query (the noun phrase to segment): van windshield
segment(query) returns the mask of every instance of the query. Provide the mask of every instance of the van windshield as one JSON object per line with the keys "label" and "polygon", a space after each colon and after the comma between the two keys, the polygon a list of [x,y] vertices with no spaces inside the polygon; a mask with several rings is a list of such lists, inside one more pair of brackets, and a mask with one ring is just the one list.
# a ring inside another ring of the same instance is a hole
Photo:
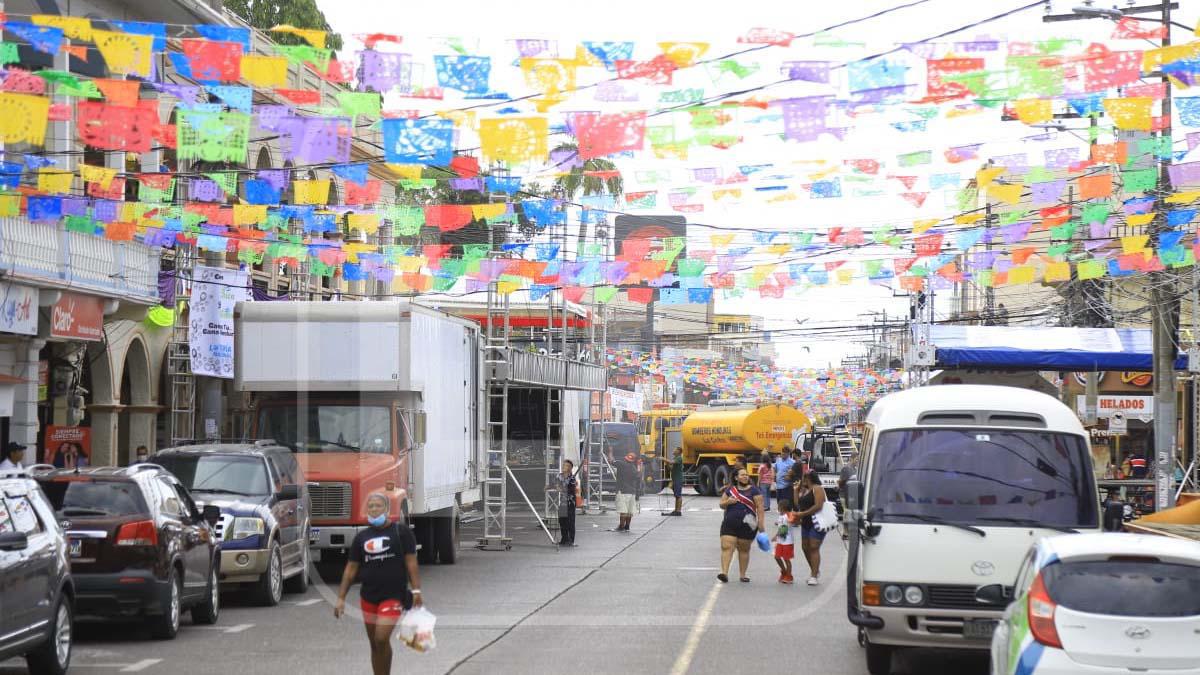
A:
{"label": "van windshield", "polygon": [[921,429],[881,432],[869,477],[872,519],[891,522],[922,522],[935,518],[951,522],[990,526],[1027,526],[1038,522],[1048,527],[1091,528],[1098,527],[1098,507],[1088,451],[1082,436],[1027,430],[967,429]]}
{"label": "van windshield", "polygon": [[308,453],[323,452],[328,453],[345,452],[390,453],[392,444],[391,411],[385,406],[314,404],[307,405],[267,406],[261,408],[257,434],[263,438],[270,438],[296,452]]}

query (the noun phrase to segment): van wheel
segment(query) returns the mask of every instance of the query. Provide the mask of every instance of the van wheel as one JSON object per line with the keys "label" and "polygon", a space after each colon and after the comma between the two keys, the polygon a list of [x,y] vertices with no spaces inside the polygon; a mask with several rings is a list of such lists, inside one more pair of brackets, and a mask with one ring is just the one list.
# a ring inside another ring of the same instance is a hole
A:
{"label": "van wheel", "polygon": [[26,655],[27,664],[31,673],[45,673],[49,675],[65,675],[69,668],[71,659],[73,620],[70,601],[65,594],[61,594],[54,615],[55,621],[51,631],[44,642],[34,651]]}
{"label": "van wheel", "polygon": [[178,633],[182,606],[182,596],[181,581],[177,570],[173,565],[169,573],[168,582],[159,615],[151,618],[149,624],[151,634],[155,639],[166,640],[174,639]]}
{"label": "van wheel", "polygon": [[714,489],[714,481],[713,468],[709,465],[704,465],[699,468],[696,486],[697,493],[703,496],[711,496],[715,494]]}
{"label": "van wheel", "polygon": [[723,488],[731,484],[731,468],[725,465],[723,465],[716,468],[714,475],[715,485],[718,490]]}
{"label": "van wheel", "polygon": [[873,644],[868,640],[865,647],[866,651],[867,670],[872,675],[890,675],[893,651],[893,647]]}

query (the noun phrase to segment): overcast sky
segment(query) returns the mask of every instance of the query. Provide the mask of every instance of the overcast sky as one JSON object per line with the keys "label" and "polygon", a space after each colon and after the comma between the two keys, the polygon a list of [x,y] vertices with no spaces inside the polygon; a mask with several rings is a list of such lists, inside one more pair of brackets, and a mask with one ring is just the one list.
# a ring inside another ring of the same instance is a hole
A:
{"label": "overcast sky", "polygon": [[[895,1],[861,0],[833,3],[744,0],[735,3],[706,0],[609,0],[603,3],[582,3],[559,0],[459,0],[453,4],[384,2],[361,0],[317,0],[333,27],[346,39],[345,59],[362,46],[352,36],[383,31],[405,37],[398,49],[429,61],[427,54],[452,53],[450,44],[458,44],[465,53],[493,56],[493,88],[524,95],[510,60],[517,58],[513,40],[535,38],[557,41],[563,56],[570,56],[576,43],[583,40],[637,41],[636,59],[651,58],[662,41],[710,42],[709,56],[735,51],[737,37],[752,28],[763,26],[801,34],[901,4]],[[784,143],[755,128],[739,129],[750,140],[729,150],[699,149],[686,162],[657,160],[651,155],[618,162],[631,190],[636,190],[635,171],[665,168],[680,176],[687,168],[767,163],[797,171],[795,163],[828,158],[878,158],[893,163],[896,155],[930,149],[937,158],[946,147],[986,141],[982,157],[1027,151],[1038,157],[1046,141],[1022,141],[1032,132],[1018,122],[1001,122],[996,113],[931,123],[929,134],[900,134],[883,124],[864,122],[843,142]],[[811,40],[798,40],[788,48],[776,47],[738,59],[776,71],[782,61],[812,59],[844,62],[954,29],[1029,3],[1021,0],[930,0],[918,6],[836,31],[835,36],[862,46],[814,49]],[[920,210],[900,198],[816,200],[804,196],[783,206],[709,204],[703,213],[689,215],[689,220],[716,227],[752,227],[760,229],[825,228],[836,225],[911,224],[912,219],[944,217],[953,213],[942,194],[934,193]],[[858,280],[848,286],[816,287],[781,300],[760,300],[754,292],[734,301],[718,300],[718,311],[762,314],[771,329],[828,323],[871,323],[871,313],[907,314],[907,298],[893,296],[893,291]],[[1089,42],[1107,40],[1113,24],[1102,20],[1043,24],[1041,7],[1002,20],[958,33],[944,41],[989,37],[1022,40],[1069,37]],[[781,360],[788,365],[825,366],[862,349],[851,340],[802,340],[786,337],[777,342]],[[679,75],[674,87],[704,86],[707,94],[734,89],[697,71]],[[764,95],[775,98],[823,93],[803,84],[774,88]],[[1175,19],[1192,26],[1200,12],[1200,0],[1183,0]],[[554,110],[600,110],[590,96],[579,95]],[[599,69],[580,70],[579,86],[609,77]],[[691,228],[692,246],[702,245],[708,235],[721,229]],[[658,101],[644,96],[641,102],[623,104],[633,110],[657,107]],[[1053,11],[1066,12],[1080,1],[1055,1]],[[1058,147],[1078,142],[1065,134],[1050,141]],[[968,176],[977,165],[968,163],[950,167]],[[1174,31],[1176,43],[1193,39],[1189,33]],[[406,98],[397,107],[419,107]],[[443,107],[462,105],[448,97]],[[1123,48],[1147,48],[1145,42]]]}

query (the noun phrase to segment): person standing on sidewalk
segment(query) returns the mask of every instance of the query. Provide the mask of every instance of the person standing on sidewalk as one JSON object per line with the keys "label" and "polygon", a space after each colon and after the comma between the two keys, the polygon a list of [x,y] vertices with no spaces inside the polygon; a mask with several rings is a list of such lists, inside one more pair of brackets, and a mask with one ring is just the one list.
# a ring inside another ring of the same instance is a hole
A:
{"label": "person standing on sidewalk", "polygon": [[641,479],[636,460],[637,456],[633,453],[629,453],[622,459],[615,459],[610,455],[609,459],[613,466],[616,474],[616,505],[619,516],[619,523],[615,531],[630,531],[630,524],[633,516],[638,510],[637,494],[641,486]]}
{"label": "person standing on sidewalk", "polygon": [[773,467],[774,471],[776,492],[776,499],[786,501],[789,509],[793,501],[793,486],[790,476],[795,462],[790,456],[788,448],[785,446],[781,452]]}
{"label": "person standing on sidewalk", "polygon": [[752,484],[748,471],[743,469],[736,474],[733,485],[723,488],[719,505],[725,511],[720,530],[721,556],[721,571],[717,578],[723,583],[728,582],[728,572],[734,551],[738,552],[740,579],[743,583],[751,581],[747,575],[751,547],[758,532],[765,532],[761,492]]}
{"label": "person standing on sidewalk", "polygon": [[559,546],[573,547],[575,543],[576,500],[578,491],[578,483],[575,476],[573,462],[569,460],[564,460],[561,471],[558,476],[559,488],[559,498],[558,515],[560,534]]}
{"label": "person standing on sidewalk", "polygon": [[773,464],[773,460],[769,449],[763,453],[758,475],[758,484],[764,500],[764,510],[768,512],[771,508],[771,495],[774,490],[774,484],[775,478]]}
{"label": "person standing on sidewalk", "polygon": [[681,516],[682,498],[682,494],[684,479],[684,465],[682,448],[676,447],[673,453],[671,468],[671,475],[672,487],[674,498],[674,510],[670,512],[661,514],[665,516]]}
{"label": "person standing on sidewalk", "polygon": [[398,524],[390,520],[390,500],[384,493],[373,493],[366,500],[366,510],[369,526],[358,533],[350,547],[334,611],[335,619],[344,616],[346,595],[356,579],[361,582],[360,604],[371,653],[373,675],[388,675],[391,671],[392,658],[391,635],[404,612],[423,605],[416,554],[417,546],[412,530],[405,524]]}

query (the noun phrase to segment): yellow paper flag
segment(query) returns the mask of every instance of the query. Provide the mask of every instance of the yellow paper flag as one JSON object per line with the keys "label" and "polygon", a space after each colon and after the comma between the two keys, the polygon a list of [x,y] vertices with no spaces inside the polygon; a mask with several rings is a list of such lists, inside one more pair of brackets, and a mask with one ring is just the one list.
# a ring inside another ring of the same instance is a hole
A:
{"label": "yellow paper flag", "polygon": [[1043,276],[1043,280],[1047,283],[1069,281],[1071,276],[1070,262],[1053,262],[1046,264]]}
{"label": "yellow paper flag", "polygon": [[74,175],[73,173],[60,170],[46,169],[42,169],[38,175],[38,191],[49,194],[65,194],[70,193]]}
{"label": "yellow paper flag", "polygon": [[913,229],[912,231],[913,235],[919,235],[924,233],[939,222],[939,219],[921,219],[913,222]]}
{"label": "yellow paper flag", "polygon": [[399,260],[400,271],[407,273],[414,273],[419,272],[422,267],[428,260],[423,256],[402,256]]}
{"label": "yellow paper flag", "polygon": [[497,203],[493,204],[471,205],[473,219],[479,220],[480,219],[495,218],[506,214],[508,204],[503,203]]}
{"label": "yellow paper flag", "polygon": [[0,195],[0,217],[14,217],[20,214],[21,195]]}
{"label": "yellow paper flag", "polygon": [[46,97],[9,93],[0,93],[0,126],[0,142],[8,144],[25,143],[36,145],[44,145],[50,99]]}
{"label": "yellow paper flag", "polygon": [[296,204],[301,205],[323,205],[328,203],[328,199],[331,181],[327,179],[318,179],[314,180],[293,180],[294,195]]}
{"label": "yellow paper flag", "polygon": [[117,169],[113,168],[94,166],[83,164],[80,167],[80,174],[83,181],[87,183],[97,183],[102,190],[107,190],[111,184],[117,173]]}
{"label": "yellow paper flag", "polygon": [[1125,236],[1121,237],[1122,254],[1126,254],[1135,253],[1144,251],[1149,239],[1149,235],[1137,235],[1135,236]]}
{"label": "yellow paper flag", "polygon": [[792,246],[788,243],[783,243],[781,244],[774,244],[768,247],[768,252],[777,256],[782,256],[791,252]]}
{"label": "yellow paper flag", "polygon": [[981,169],[976,172],[976,186],[980,189],[984,189],[993,182],[997,178],[1004,173],[1005,167],[992,167],[994,168]]}
{"label": "yellow paper flag", "polygon": [[270,31],[288,33],[295,35],[302,38],[315,48],[322,49],[326,48],[326,39],[327,35],[326,31],[310,29],[301,29],[288,24],[281,24],[271,28]]}
{"label": "yellow paper flag", "polygon": [[233,209],[234,224],[237,226],[257,225],[263,222],[267,219],[267,205],[234,204]]}
{"label": "yellow paper flag", "polygon": [[481,120],[479,131],[482,155],[487,160],[518,164],[525,162],[544,161],[548,155],[548,120],[543,117],[524,117]]}
{"label": "yellow paper flag", "polygon": [[111,72],[120,75],[135,75],[141,77],[149,77],[152,65],[154,36],[140,35],[99,30],[94,30],[93,34],[95,43]]}
{"label": "yellow paper flag", "polygon": [[1013,109],[1019,120],[1026,124],[1035,124],[1049,121],[1053,118],[1052,101],[1048,99],[1023,99],[1012,102]]}
{"label": "yellow paper flag", "polygon": [[361,231],[365,234],[373,234],[377,232],[379,228],[379,215],[371,213],[357,214],[351,214],[347,215],[347,226],[349,230],[356,230]]}
{"label": "yellow paper flag", "polygon": [[1143,72],[1150,72],[1160,69],[1163,65],[1186,59],[1194,59],[1200,56],[1200,41],[1193,42],[1181,45],[1175,45],[1143,51]]}
{"label": "yellow paper flag", "polygon": [[1193,190],[1189,191],[1179,192],[1166,197],[1165,201],[1172,204],[1185,204],[1200,199],[1200,190]]}
{"label": "yellow paper flag", "polygon": [[1031,283],[1035,277],[1036,269],[1031,265],[1023,265],[1021,266],[1015,266],[1009,269],[1008,276],[1008,285],[1022,285]]}
{"label": "yellow paper flag", "polygon": [[1147,97],[1132,97],[1128,98],[1113,98],[1105,99],[1103,103],[1106,112],[1113,120],[1114,124],[1118,129],[1148,131],[1152,129],[1152,120],[1151,109],[1154,99]]}
{"label": "yellow paper flag", "polygon": [[93,31],[90,19],[83,17],[39,14],[30,16],[30,22],[36,25],[62,28],[65,37],[75,40],[87,42],[93,41]]}
{"label": "yellow paper flag", "polygon": [[837,279],[839,284],[844,285],[851,283],[854,278],[854,270],[851,268],[846,268],[844,267],[837,270],[836,273]]}
{"label": "yellow paper flag", "polygon": [[985,217],[985,213],[978,212],[976,213],[964,214],[955,217],[955,225],[969,225],[979,221]]}
{"label": "yellow paper flag", "polygon": [[723,249],[729,246],[732,242],[735,236],[732,234],[714,234],[710,236],[710,244],[715,249]]}
{"label": "yellow paper flag", "polygon": [[288,63],[287,58],[282,56],[244,55],[241,59],[241,76],[243,80],[259,88],[272,88],[283,87],[287,86]]}
{"label": "yellow paper flag", "polygon": [[665,56],[679,68],[686,68],[692,66],[709,48],[709,43],[693,42],[659,42],[658,45]]}
{"label": "yellow paper flag", "polygon": [[520,284],[514,281],[502,280],[497,283],[497,292],[503,295],[509,295],[511,294],[520,288]]}
{"label": "yellow paper flag", "polygon": [[987,187],[987,194],[991,197],[995,199],[1011,205],[1016,204],[1020,201],[1024,187],[1022,184],[1003,185],[998,183],[994,183]]}
{"label": "yellow paper flag", "polygon": [[348,242],[343,245],[343,252],[347,255],[347,262],[358,263],[360,254],[365,253],[371,253],[376,251],[376,245],[358,242]]}
{"label": "yellow paper flag", "polygon": [[1129,226],[1138,227],[1147,225],[1153,221],[1156,216],[1155,212],[1145,214],[1133,214],[1126,216],[1126,221]]}
{"label": "yellow paper flag", "polygon": [[400,179],[413,180],[417,180],[421,178],[423,169],[423,165],[391,164],[386,164],[387,168],[397,174]]}

